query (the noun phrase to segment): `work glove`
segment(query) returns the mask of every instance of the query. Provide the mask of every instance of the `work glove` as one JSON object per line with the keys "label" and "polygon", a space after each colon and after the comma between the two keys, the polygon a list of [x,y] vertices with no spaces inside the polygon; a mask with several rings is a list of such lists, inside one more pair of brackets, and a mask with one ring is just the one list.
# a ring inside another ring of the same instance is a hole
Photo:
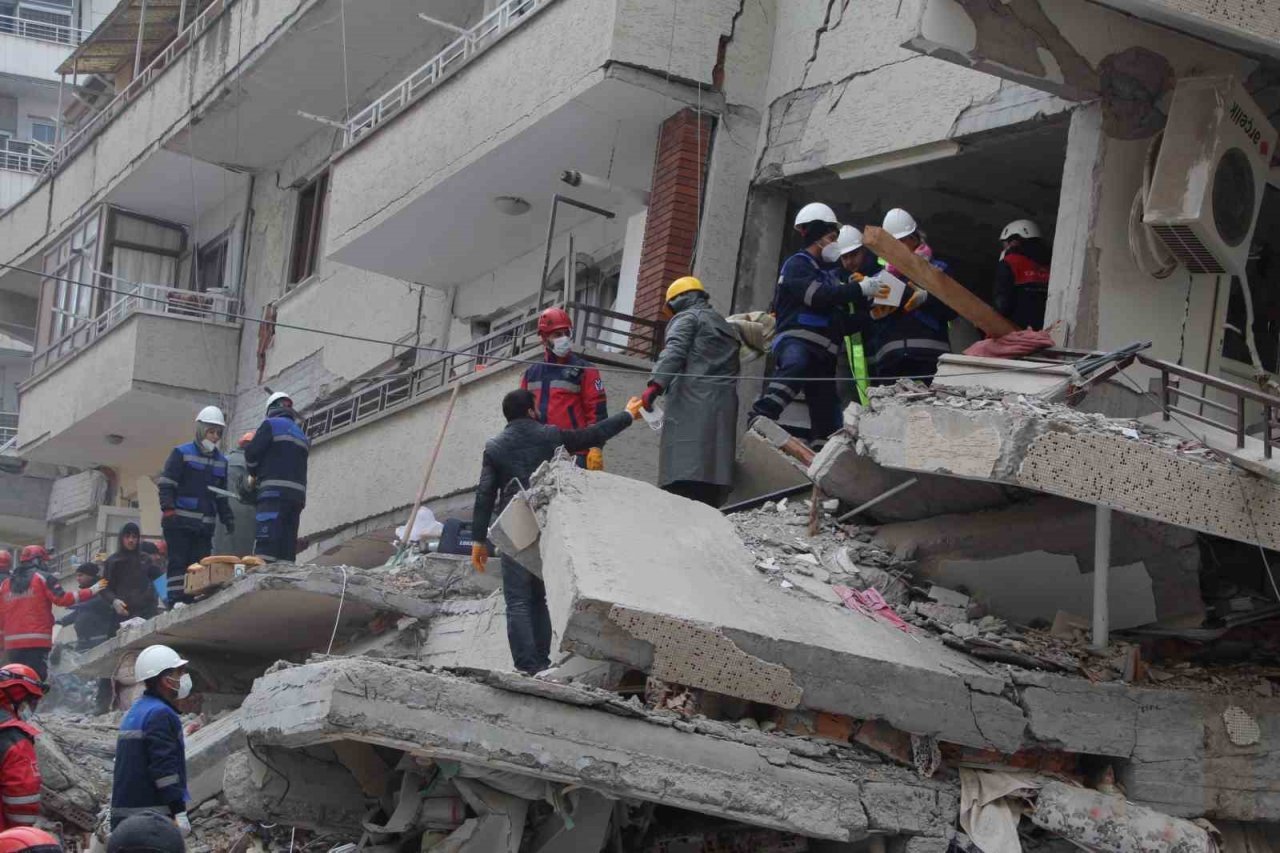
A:
{"label": "work glove", "polygon": [[93,594],[98,594],[107,588],[107,579],[100,579],[92,585],[90,589],[92,590]]}
{"label": "work glove", "polygon": [[120,599],[117,599],[112,602],[112,607],[116,614],[122,617],[128,617],[128,609],[126,604]]}
{"label": "work glove", "polygon": [[191,835],[192,829],[191,822],[186,812],[180,812],[175,816],[174,821],[180,831],[182,837],[186,838]]}
{"label": "work glove", "polygon": [[601,448],[595,447],[589,449],[586,455],[586,466],[587,470],[596,471],[604,471],[603,453]]}
{"label": "work glove", "polygon": [[643,399],[639,396],[630,398],[625,407],[626,411],[632,416],[633,420],[639,420],[642,416],[641,412],[644,407]]}
{"label": "work glove", "polygon": [[922,306],[927,300],[929,295],[927,291],[917,288],[903,307],[904,312],[911,312],[916,310]]}
{"label": "work glove", "polygon": [[664,392],[662,387],[658,382],[650,381],[641,398],[644,410],[653,411],[654,401]]}
{"label": "work glove", "polygon": [[482,542],[478,542],[473,544],[472,548],[471,561],[473,568],[480,573],[484,573],[486,568],[488,557],[488,553],[486,545]]}
{"label": "work glove", "polygon": [[889,295],[890,289],[887,284],[882,284],[877,277],[873,276],[871,277],[864,277],[858,280],[864,297],[870,299],[877,298],[884,298]]}

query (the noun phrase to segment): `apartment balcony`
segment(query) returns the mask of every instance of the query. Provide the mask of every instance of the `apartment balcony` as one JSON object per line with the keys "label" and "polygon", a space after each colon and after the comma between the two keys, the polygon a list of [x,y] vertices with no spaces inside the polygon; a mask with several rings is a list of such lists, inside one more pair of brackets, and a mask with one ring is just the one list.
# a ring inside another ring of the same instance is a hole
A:
{"label": "apartment balcony", "polygon": [[59,79],[57,68],[87,34],[80,29],[67,25],[0,14],[0,71],[6,74],[55,81]]}
{"label": "apartment balcony", "polygon": [[52,152],[52,148],[30,141],[7,139],[0,139],[0,209],[11,206],[24,196],[34,187]]}
{"label": "apartment balcony", "polygon": [[25,459],[84,468],[103,465],[118,469],[122,480],[157,471],[171,447],[191,436],[194,411],[233,393],[240,324],[235,315],[239,304],[232,297],[147,285],[136,285],[93,319],[84,321],[34,354],[31,377],[19,386],[22,416],[19,423],[17,452]]}

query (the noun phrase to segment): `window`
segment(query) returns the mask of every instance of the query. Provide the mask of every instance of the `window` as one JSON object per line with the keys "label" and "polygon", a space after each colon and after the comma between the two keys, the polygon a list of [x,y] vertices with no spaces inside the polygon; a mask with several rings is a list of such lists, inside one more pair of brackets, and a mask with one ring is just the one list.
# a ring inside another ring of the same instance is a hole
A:
{"label": "window", "polygon": [[19,4],[17,8],[18,33],[31,38],[66,44],[72,43],[71,19],[71,11],[24,4]]}
{"label": "window", "polygon": [[228,234],[223,234],[210,243],[199,248],[195,268],[195,279],[193,283],[193,289],[201,292],[224,287],[229,246]]}
{"label": "window", "polygon": [[182,226],[112,209],[109,217],[105,250],[103,254],[104,271],[116,277],[111,283],[112,290],[110,304],[114,304],[140,284],[158,285],[171,288],[176,286],[179,260],[185,248],[186,234]]}
{"label": "window", "polygon": [[46,118],[36,117],[32,117],[31,134],[31,138],[35,141],[51,146],[55,144],[57,128],[55,123]]}
{"label": "window", "polygon": [[325,206],[327,195],[328,173],[324,172],[299,192],[288,283],[288,289],[315,274],[317,269]]}
{"label": "window", "polygon": [[45,280],[44,286],[52,292],[50,304],[51,317],[48,342],[56,341],[79,325],[92,319],[94,303],[94,272],[98,256],[100,213],[95,211],[45,254],[43,270],[52,277]]}

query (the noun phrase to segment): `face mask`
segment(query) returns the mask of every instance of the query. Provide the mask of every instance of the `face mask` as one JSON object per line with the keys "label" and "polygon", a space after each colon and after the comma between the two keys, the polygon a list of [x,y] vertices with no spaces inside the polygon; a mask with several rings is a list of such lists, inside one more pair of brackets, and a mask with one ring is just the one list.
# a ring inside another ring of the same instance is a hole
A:
{"label": "face mask", "polygon": [[203,439],[201,442],[202,447],[206,453],[212,453],[217,447],[216,443],[211,441],[207,439]]}
{"label": "face mask", "polygon": [[551,351],[557,357],[563,357],[569,354],[572,349],[572,344],[571,339],[567,336],[562,336],[552,340],[551,345]]}
{"label": "face mask", "polygon": [[[184,673],[179,680],[176,690],[176,698],[180,700],[188,697],[192,691],[193,683],[190,675]],[[172,679],[167,679],[170,687],[172,688]]]}
{"label": "face mask", "polygon": [[840,255],[839,246],[832,244],[823,248],[822,253],[822,257],[825,262],[829,264],[834,264],[839,261]]}

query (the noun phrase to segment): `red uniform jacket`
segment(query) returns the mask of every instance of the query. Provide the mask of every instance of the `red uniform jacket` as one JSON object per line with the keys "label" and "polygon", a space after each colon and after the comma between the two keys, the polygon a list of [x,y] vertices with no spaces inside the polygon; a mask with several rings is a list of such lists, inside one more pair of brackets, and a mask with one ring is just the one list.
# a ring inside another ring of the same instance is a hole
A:
{"label": "red uniform jacket", "polygon": [[566,430],[586,428],[608,418],[606,396],[600,372],[581,357],[571,353],[562,362],[548,355],[547,360],[528,366],[521,380],[521,388],[532,391],[535,399],[535,407],[540,419],[546,424]]}
{"label": "red uniform jacket", "polygon": [[40,812],[42,780],[33,741],[39,731],[33,726],[18,719],[6,708],[0,711],[0,830],[23,826],[33,826]]}
{"label": "red uniform jacket", "polygon": [[51,648],[54,621],[52,606],[68,607],[88,600],[94,594],[91,589],[78,590],[73,593],[64,591],[56,578],[38,570],[31,573],[29,585],[23,593],[12,591],[13,576],[6,578],[0,586],[0,620],[6,649]]}

